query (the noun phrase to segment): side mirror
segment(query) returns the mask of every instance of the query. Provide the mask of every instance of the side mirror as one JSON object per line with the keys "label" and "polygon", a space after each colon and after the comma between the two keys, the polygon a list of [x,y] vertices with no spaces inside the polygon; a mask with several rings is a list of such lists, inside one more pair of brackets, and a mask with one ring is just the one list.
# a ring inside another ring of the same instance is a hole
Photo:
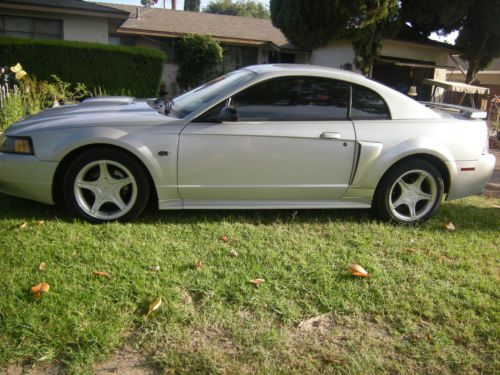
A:
{"label": "side mirror", "polygon": [[220,123],[225,122],[234,122],[238,121],[239,117],[237,110],[233,107],[228,106],[224,107],[223,107],[219,113],[215,118],[216,121]]}

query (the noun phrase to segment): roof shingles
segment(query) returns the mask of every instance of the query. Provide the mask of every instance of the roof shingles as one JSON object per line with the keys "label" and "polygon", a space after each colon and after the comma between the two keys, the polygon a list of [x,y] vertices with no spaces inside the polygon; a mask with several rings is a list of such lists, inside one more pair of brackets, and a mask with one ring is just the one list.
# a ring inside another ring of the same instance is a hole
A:
{"label": "roof shingles", "polygon": [[[147,8],[118,4],[105,4],[116,9],[128,11],[131,16],[119,27],[118,31],[125,32],[139,31],[143,33],[149,32],[168,35],[181,35],[188,34],[209,35],[217,39],[250,41],[263,43],[270,42],[281,48],[296,49],[287,40],[280,30],[274,27],[270,20],[196,12],[170,10],[166,9]],[[139,7],[139,20],[135,15]]]}

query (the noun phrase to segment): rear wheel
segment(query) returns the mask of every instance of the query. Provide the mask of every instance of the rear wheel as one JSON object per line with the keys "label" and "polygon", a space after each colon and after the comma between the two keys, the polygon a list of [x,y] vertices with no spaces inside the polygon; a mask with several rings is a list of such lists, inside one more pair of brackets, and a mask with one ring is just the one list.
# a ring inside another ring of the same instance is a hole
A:
{"label": "rear wheel", "polygon": [[149,180],[143,168],[133,157],[122,151],[110,149],[96,149],[85,152],[72,161],[67,170],[64,179],[64,198],[69,207],[80,216],[91,222],[98,223],[117,220],[124,221],[132,220],[141,214],[149,200]]}
{"label": "rear wheel", "polygon": [[436,210],[439,206],[444,192],[444,186],[443,179],[437,168],[427,161],[414,159],[404,162],[397,166],[386,175],[380,183],[375,194],[375,208],[379,217],[384,220],[389,221],[393,221],[402,224],[413,224],[427,220]]}

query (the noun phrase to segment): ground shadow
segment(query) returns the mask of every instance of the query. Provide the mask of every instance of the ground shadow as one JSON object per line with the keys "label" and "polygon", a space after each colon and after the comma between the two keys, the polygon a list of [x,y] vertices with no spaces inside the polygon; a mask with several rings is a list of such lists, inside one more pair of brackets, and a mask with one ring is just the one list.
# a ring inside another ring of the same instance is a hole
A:
{"label": "ground shadow", "polygon": [[[363,209],[353,209],[277,210],[190,210],[162,211],[149,207],[136,222],[143,224],[190,224],[200,222],[212,223],[223,222],[242,222],[252,224],[267,225],[277,223],[317,223],[336,222],[371,223],[378,221],[371,210]],[[465,204],[446,204],[445,202],[434,217],[433,222],[441,223],[449,220],[463,229],[474,230],[497,230],[500,226],[500,209],[493,207],[480,207],[463,202]],[[0,220],[12,220],[16,221],[31,220],[54,220],[66,222],[82,222],[62,208],[46,205],[23,199],[0,194]],[[441,225],[437,225],[436,229],[441,229]],[[489,220],[484,220],[485,216]]]}

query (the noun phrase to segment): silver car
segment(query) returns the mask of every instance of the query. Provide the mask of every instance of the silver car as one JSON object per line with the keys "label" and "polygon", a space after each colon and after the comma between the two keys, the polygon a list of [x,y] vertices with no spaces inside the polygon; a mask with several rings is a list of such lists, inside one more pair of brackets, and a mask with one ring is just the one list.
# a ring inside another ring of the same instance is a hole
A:
{"label": "silver car", "polygon": [[483,112],[467,108],[433,104],[424,105],[383,85],[350,72],[321,67],[297,65],[259,65],[245,68],[223,76],[171,100],[139,100],[129,97],[104,97],[51,109],[27,118],[8,128],[0,140],[0,191],[49,204],[62,202],[86,220],[96,222],[133,219],[140,215],[150,199],[157,201],[160,209],[267,209],[290,208],[375,208],[380,218],[406,224],[420,222],[430,217],[444,197],[449,200],[480,193],[492,174],[496,158],[488,153],[487,130]]}

